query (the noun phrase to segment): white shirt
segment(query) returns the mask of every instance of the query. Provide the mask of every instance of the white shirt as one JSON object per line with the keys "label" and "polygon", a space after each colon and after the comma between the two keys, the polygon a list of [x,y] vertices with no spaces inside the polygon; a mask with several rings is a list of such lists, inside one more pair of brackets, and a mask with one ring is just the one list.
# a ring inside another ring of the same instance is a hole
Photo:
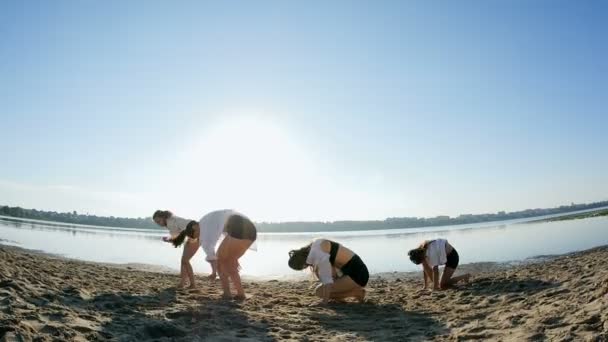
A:
{"label": "white shirt", "polygon": [[443,239],[436,239],[427,245],[426,252],[426,259],[428,263],[431,268],[442,265],[446,264],[447,260],[446,250],[446,246],[447,240]]}
{"label": "white shirt", "polygon": [[206,260],[208,261],[217,260],[215,249],[215,247],[223,234],[226,223],[230,216],[236,215],[245,216],[231,209],[225,209],[211,212],[202,217],[199,222],[200,232],[199,240],[201,246],[207,255]]}
{"label": "white shirt", "polygon": [[184,230],[185,230],[187,225],[191,220],[186,219],[173,215],[172,216],[166,219],[166,227],[169,231],[170,234],[172,238],[174,238],[178,235]]}
{"label": "white shirt", "polygon": [[330,254],[326,252],[321,248],[321,244],[326,240],[323,239],[315,239],[312,243],[310,251],[306,261],[307,264],[312,265],[317,268],[320,281],[324,284],[331,284],[335,281],[333,281],[332,271],[333,267],[330,262]]}

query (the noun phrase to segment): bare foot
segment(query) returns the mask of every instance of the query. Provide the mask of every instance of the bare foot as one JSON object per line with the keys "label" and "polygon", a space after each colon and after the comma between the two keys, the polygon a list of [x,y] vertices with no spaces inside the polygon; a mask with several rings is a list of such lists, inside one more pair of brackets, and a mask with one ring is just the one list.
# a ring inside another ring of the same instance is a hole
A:
{"label": "bare foot", "polygon": [[181,282],[177,284],[176,288],[179,289],[184,289],[185,287],[185,286],[184,282]]}
{"label": "bare foot", "polygon": [[363,303],[365,300],[366,292],[367,291],[363,288],[360,289],[355,297],[356,299],[359,303]]}
{"label": "bare foot", "polygon": [[242,301],[246,300],[246,298],[245,294],[238,294],[233,297],[234,300],[238,301]]}
{"label": "bare foot", "polygon": [[190,284],[192,285],[188,286],[188,290],[196,290],[197,288],[196,284]]}
{"label": "bare foot", "polygon": [[231,294],[223,294],[222,297],[223,300],[232,300],[233,298]]}

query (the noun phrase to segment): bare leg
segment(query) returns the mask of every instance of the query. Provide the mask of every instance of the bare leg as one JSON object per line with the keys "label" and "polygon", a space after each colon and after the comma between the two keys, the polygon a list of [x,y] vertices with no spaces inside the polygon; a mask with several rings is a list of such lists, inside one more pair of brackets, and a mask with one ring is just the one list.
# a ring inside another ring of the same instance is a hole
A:
{"label": "bare leg", "polygon": [[239,272],[239,267],[238,260],[235,259],[231,259],[229,263],[229,276],[232,282],[234,287],[237,294],[234,298],[241,300],[245,299],[245,294],[243,289]]}
{"label": "bare leg", "polygon": [[222,272],[221,274],[220,272],[220,279],[223,292],[222,298],[225,299],[230,299],[232,298],[230,290],[229,281],[229,277],[227,273],[226,272]]}
{"label": "bare leg", "polygon": [[446,266],[442,275],[440,284],[442,288],[446,288],[451,286],[459,282],[460,281],[466,281],[470,278],[470,274],[466,274],[455,277],[452,277],[455,271],[455,269]]}
{"label": "bare leg", "polygon": [[331,296],[332,299],[340,301],[347,298],[355,298],[358,302],[363,302],[365,298],[366,292],[364,288],[358,287],[359,288],[355,288],[350,291],[338,293],[332,293]]}
{"label": "bare leg", "polygon": [[195,288],[196,284],[192,267],[190,263],[190,259],[194,256],[200,247],[198,243],[194,242],[186,242],[183,249],[183,253],[181,261],[181,273],[182,271],[181,277],[182,279],[180,285],[182,288],[185,284],[186,277],[189,280],[190,288]]}
{"label": "bare leg", "polygon": [[180,289],[184,288],[187,280],[187,272],[184,263],[180,261],[180,281],[177,286]]}
{"label": "bare leg", "polygon": [[461,275],[460,276],[452,277],[450,281],[451,284],[455,284],[461,281],[468,282],[471,276],[471,274],[467,274],[469,273]]}
{"label": "bare leg", "polygon": [[[349,276],[344,276],[339,278],[333,283],[332,288],[330,295],[330,299],[341,300],[347,298],[356,298],[360,302],[364,301],[365,295],[365,289],[352,280]],[[316,295],[322,298],[323,295],[321,289],[317,287]]]}
{"label": "bare leg", "polygon": [[228,253],[226,241],[229,237],[228,235],[222,242],[218,248],[217,253],[217,269],[219,276],[223,292],[223,298],[227,299],[231,298],[230,288],[229,283],[229,279],[227,263],[227,257]]}
{"label": "bare leg", "polygon": [[242,285],[239,273],[239,265],[238,260],[247,250],[251,245],[254,242],[250,240],[238,239],[228,236],[222,241],[222,243],[218,249],[218,259],[221,266],[220,278],[221,280],[223,275],[225,279],[225,288],[223,280],[222,285],[224,292],[224,297],[229,297],[230,295],[229,280],[231,280],[237,293],[237,299],[245,299],[245,294]]}
{"label": "bare leg", "polygon": [[188,276],[189,280],[189,288],[193,289],[196,288],[196,284],[193,271],[192,265],[189,262],[186,266]]}
{"label": "bare leg", "polygon": [[[218,256],[227,276],[232,282],[236,291],[236,299],[245,299],[245,291],[243,290],[243,286],[241,282],[241,277],[239,273],[239,260],[249,248],[254,241],[248,240],[238,239],[228,236],[222,242],[218,251]],[[228,292],[224,291],[224,297],[230,296],[230,288]],[[220,278],[222,276],[220,272]]]}
{"label": "bare leg", "polygon": [[423,288],[433,287],[433,279],[431,274],[427,272],[425,268],[423,266],[424,283],[425,287]]}

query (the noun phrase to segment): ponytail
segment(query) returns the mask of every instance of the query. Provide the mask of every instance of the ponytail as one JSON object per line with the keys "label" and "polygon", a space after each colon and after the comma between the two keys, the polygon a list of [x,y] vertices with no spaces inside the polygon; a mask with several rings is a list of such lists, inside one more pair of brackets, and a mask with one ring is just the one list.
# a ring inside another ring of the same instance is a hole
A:
{"label": "ponytail", "polygon": [[175,248],[179,247],[180,246],[184,243],[186,237],[194,238],[194,225],[198,223],[195,221],[190,221],[184,230],[179,233],[180,234],[171,240],[173,241],[171,241]]}

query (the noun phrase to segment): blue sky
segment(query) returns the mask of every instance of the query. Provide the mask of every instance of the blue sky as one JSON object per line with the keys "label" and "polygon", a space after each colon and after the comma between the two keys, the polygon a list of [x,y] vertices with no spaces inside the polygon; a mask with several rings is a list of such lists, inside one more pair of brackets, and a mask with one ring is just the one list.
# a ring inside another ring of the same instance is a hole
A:
{"label": "blue sky", "polygon": [[159,208],[169,208],[183,216],[196,217],[216,208],[235,207],[257,220],[329,220],[492,212],[608,199],[608,133],[608,49],[605,39],[608,29],[608,6],[602,1],[515,1],[413,2],[234,2],[102,1],[4,1],[0,6],[0,103],[2,160],[0,171],[0,204],[121,216],[144,216]]}

